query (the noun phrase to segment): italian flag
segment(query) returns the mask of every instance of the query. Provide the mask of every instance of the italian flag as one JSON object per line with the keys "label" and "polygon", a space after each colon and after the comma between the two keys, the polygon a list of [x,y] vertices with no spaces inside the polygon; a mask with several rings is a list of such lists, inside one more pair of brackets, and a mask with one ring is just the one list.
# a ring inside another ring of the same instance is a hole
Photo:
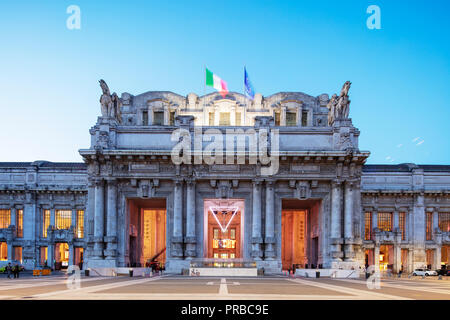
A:
{"label": "italian flag", "polygon": [[206,67],[206,85],[209,86],[213,87],[215,89],[220,92],[220,93],[224,98],[227,93],[228,93],[227,84],[227,83],[215,74],[208,69]]}

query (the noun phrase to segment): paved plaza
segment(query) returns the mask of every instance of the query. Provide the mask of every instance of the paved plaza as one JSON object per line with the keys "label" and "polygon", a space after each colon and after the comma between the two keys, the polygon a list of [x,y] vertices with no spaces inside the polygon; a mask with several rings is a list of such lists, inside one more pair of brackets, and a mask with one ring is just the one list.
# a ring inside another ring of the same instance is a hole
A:
{"label": "paved plaza", "polygon": [[247,277],[195,277],[168,275],[149,277],[81,277],[80,289],[69,289],[67,285],[68,277],[62,274],[43,277],[36,277],[26,276],[19,279],[7,279],[3,274],[0,279],[0,300],[123,300],[197,300],[346,300],[450,300],[450,279],[423,278],[381,279],[380,289],[368,289],[365,279],[297,278],[281,276]]}

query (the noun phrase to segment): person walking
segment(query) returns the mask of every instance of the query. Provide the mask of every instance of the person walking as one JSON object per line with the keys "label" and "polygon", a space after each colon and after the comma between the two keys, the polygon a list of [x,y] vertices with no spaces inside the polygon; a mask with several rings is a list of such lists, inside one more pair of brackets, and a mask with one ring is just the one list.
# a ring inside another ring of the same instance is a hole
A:
{"label": "person walking", "polygon": [[12,269],[13,269],[14,280],[15,279],[19,277],[19,268],[17,264],[15,264]]}
{"label": "person walking", "polygon": [[8,279],[11,279],[12,267],[10,261],[6,267],[7,275]]}

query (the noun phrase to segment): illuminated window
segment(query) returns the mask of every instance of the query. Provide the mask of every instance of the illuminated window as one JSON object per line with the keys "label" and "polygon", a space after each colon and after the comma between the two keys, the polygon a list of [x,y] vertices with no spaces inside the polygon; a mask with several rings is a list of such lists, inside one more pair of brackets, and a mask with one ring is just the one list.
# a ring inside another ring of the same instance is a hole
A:
{"label": "illuminated window", "polygon": [[71,219],[72,211],[70,210],[56,210],[55,219],[56,217],[56,229],[69,229],[71,225]]}
{"label": "illuminated window", "polygon": [[446,212],[444,213],[439,213],[438,217],[439,217],[438,221],[439,229],[443,232],[450,232],[450,212]]}
{"label": "illuminated window", "polygon": [[8,228],[10,224],[11,220],[11,211],[8,209],[0,209],[0,229]]}
{"label": "illuminated window", "polygon": [[433,213],[431,212],[426,212],[426,240],[432,240],[432,224],[433,216],[432,218]]}
{"label": "illuminated window", "polygon": [[222,259],[227,259],[228,258],[228,254],[227,253],[223,253],[220,255]]}
{"label": "illuminated window", "polygon": [[215,120],[214,116],[214,112],[209,112],[209,126],[214,126],[215,124],[214,125]]}
{"label": "illuminated window", "polygon": [[229,126],[230,124],[230,113],[228,112],[222,112],[220,113],[219,124],[221,126]]}
{"label": "illuminated window", "polygon": [[214,228],[213,233],[213,237],[214,239],[218,239],[219,237],[219,229]]}
{"label": "illuminated window", "polygon": [[164,125],[164,112],[159,111],[155,111],[153,114],[154,118],[153,119],[153,125]]}
{"label": "illuminated window", "polygon": [[0,242],[0,261],[7,261],[8,259],[7,243],[5,242]]}
{"label": "illuminated window", "polygon": [[382,231],[392,231],[392,213],[383,212],[379,212],[378,215],[378,229],[380,229]]}
{"label": "illuminated window", "polygon": [[371,212],[365,212],[365,240],[371,240],[372,220],[372,216]]}
{"label": "illuminated window", "polygon": [[235,239],[236,237],[236,230],[237,229],[234,228],[230,229],[230,237],[231,239]]}
{"label": "illuminated window", "polygon": [[22,238],[23,236],[23,211],[22,209],[18,209],[16,213],[16,235],[18,238]]}
{"label": "illuminated window", "polygon": [[44,210],[43,213],[43,227],[42,234],[45,239],[47,236],[47,231],[50,224],[50,210]]}
{"label": "illuminated window", "polygon": [[280,112],[275,112],[274,114],[274,118],[275,126],[280,126]]}
{"label": "illuminated window", "polygon": [[236,112],[235,117],[235,126],[241,126],[241,112]]}
{"label": "illuminated window", "polygon": [[286,112],[286,126],[296,126],[296,112]]}
{"label": "illuminated window", "polygon": [[235,253],[230,253],[230,258],[233,259],[235,258]]}
{"label": "illuminated window", "polygon": [[402,238],[400,239],[405,240],[406,238],[405,227],[406,217],[406,213],[404,212],[400,212],[399,215],[399,226],[402,236]]}
{"label": "illuminated window", "polygon": [[84,238],[84,210],[79,210],[77,211],[76,224],[76,237],[79,238]]}
{"label": "illuminated window", "polygon": [[219,256],[219,254],[218,253],[214,253],[214,258],[218,258]]}

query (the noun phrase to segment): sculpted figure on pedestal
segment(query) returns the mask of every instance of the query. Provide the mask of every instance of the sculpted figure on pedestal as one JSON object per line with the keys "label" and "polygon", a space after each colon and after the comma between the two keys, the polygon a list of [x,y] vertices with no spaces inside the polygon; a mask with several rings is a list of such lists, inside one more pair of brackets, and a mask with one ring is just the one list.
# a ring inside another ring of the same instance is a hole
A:
{"label": "sculpted figure on pedestal", "polygon": [[108,117],[115,118],[121,124],[121,111],[122,101],[115,92],[111,96],[109,88],[105,81],[102,78],[99,82],[103,93],[100,98],[101,110],[102,117]]}
{"label": "sculpted figure on pedestal", "polygon": [[330,127],[333,123],[336,117],[336,110],[337,100],[337,96],[335,93],[330,100],[327,105],[328,111],[329,109],[328,116],[328,124]]}
{"label": "sculpted figure on pedestal", "polygon": [[335,93],[332,97],[327,105],[329,111],[328,116],[328,125],[331,126],[336,119],[348,119],[349,113],[349,107],[350,101],[348,96],[348,92],[351,85],[351,81],[346,81],[343,86],[340,93],[339,98]]}

